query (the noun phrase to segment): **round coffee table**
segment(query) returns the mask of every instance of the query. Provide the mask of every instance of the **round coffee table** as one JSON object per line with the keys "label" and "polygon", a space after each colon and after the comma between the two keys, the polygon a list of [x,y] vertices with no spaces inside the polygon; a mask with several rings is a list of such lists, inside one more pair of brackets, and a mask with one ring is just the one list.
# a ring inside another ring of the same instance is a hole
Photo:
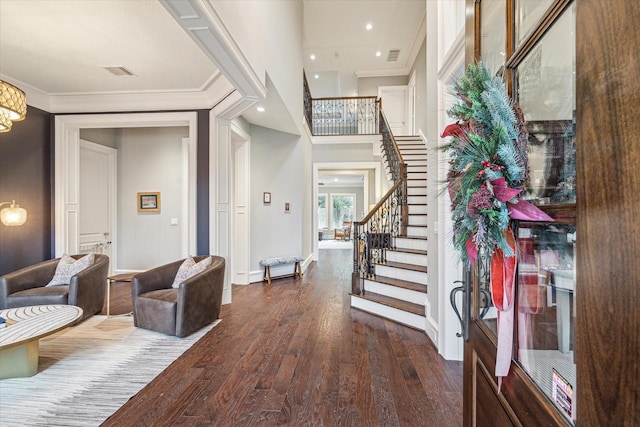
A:
{"label": "round coffee table", "polygon": [[69,326],[82,317],[83,310],[79,307],[68,305],[42,305],[0,310],[0,317],[7,319],[7,326],[0,329],[0,379],[32,376],[38,373],[39,339],[59,331]]}

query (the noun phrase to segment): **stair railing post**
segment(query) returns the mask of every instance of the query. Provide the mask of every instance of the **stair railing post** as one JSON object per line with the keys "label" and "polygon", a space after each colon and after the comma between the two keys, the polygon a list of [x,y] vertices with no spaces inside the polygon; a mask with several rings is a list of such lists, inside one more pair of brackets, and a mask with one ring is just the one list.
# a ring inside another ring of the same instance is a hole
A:
{"label": "stair railing post", "polygon": [[361,283],[363,282],[360,277],[361,275],[360,271],[361,250],[361,231],[362,226],[358,222],[354,222],[353,255],[352,287],[352,294],[357,295],[361,295]]}
{"label": "stair railing post", "polygon": [[407,235],[408,215],[408,197],[407,178],[408,180],[407,163],[401,163],[400,166],[401,178],[403,183],[402,185],[401,208],[401,224],[400,231],[401,235],[405,236]]}

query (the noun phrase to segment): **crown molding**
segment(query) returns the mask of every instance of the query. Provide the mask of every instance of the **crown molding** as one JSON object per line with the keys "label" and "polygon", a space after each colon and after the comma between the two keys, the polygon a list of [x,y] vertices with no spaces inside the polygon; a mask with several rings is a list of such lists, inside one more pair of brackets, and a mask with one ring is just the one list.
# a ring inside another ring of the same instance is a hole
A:
{"label": "crown molding", "polygon": [[15,85],[25,92],[28,105],[54,114],[71,113],[123,112],[210,109],[228,96],[234,89],[232,85],[220,72],[216,72],[201,88],[194,90],[156,91],[132,92],[102,92],[59,94],[50,94],[16,80],[0,75],[1,79]]}
{"label": "crown molding", "polygon": [[254,101],[263,100],[266,96],[266,87],[257,75],[216,12],[210,0],[196,0],[188,2],[181,0],[160,0],[160,2],[176,21],[220,70],[242,96]]}
{"label": "crown molding", "polygon": [[364,77],[380,77],[403,76],[407,76],[411,69],[404,67],[402,68],[376,69],[366,70],[358,70],[354,72],[354,75],[359,78]]}

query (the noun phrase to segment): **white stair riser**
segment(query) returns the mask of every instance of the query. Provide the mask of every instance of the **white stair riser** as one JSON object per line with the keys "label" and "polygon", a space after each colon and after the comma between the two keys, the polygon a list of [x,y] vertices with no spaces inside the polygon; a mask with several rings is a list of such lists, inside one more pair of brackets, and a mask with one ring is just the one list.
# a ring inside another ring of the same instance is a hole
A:
{"label": "white stair riser", "polygon": [[428,225],[428,216],[426,215],[410,215],[408,219],[408,225]]}
{"label": "white stair riser", "polygon": [[408,236],[419,237],[427,237],[428,235],[428,228],[426,227],[422,227],[408,226],[407,229],[407,234]]}
{"label": "white stair riser", "polygon": [[410,150],[412,151],[407,151],[402,153],[403,160],[407,163],[410,161],[412,161],[416,163],[420,163],[424,165],[426,165],[427,155],[426,151],[423,152],[419,150]]}
{"label": "white stair riser", "polygon": [[408,207],[409,215],[414,214],[427,214],[428,207],[425,205],[421,204],[417,204],[415,205],[408,205]]}
{"label": "white stair riser", "polygon": [[424,306],[428,295],[424,292],[420,292],[386,284],[368,280],[365,280],[364,289],[367,291],[401,300],[417,304]]}
{"label": "white stair riser", "polygon": [[395,239],[395,243],[396,247],[400,248],[420,250],[427,250],[428,246],[428,241],[420,239],[408,239],[399,237]]}
{"label": "white stair riser", "polygon": [[352,295],[351,298],[351,307],[357,308],[370,313],[395,321],[420,330],[426,331],[426,315],[425,317],[403,311],[395,308],[380,304]]}
{"label": "white stair riser", "polygon": [[380,275],[386,277],[391,277],[426,285],[428,280],[427,273],[423,272],[416,271],[403,269],[382,265],[375,265],[375,274]]}
{"label": "white stair riser", "polygon": [[408,171],[407,176],[408,179],[416,179],[425,180],[427,179],[427,175],[426,171],[424,172],[416,172]]}
{"label": "white stair riser", "polygon": [[412,146],[420,145],[424,146],[424,141],[423,143],[421,139],[404,139],[396,137],[396,145],[397,143],[399,148],[402,145],[414,145]]}
{"label": "white stair riser", "polygon": [[393,251],[387,251],[386,253],[388,261],[391,261],[404,263],[421,266],[427,266],[427,255],[410,253]]}
{"label": "white stair riser", "polygon": [[425,195],[418,196],[420,195],[413,196],[409,195],[407,198],[407,203],[410,204],[419,204],[426,205],[427,203],[428,197]]}
{"label": "white stair riser", "polygon": [[424,196],[426,193],[426,181],[424,182],[425,184],[423,187],[421,184],[421,180],[420,183],[411,183],[412,187],[407,187],[407,191],[409,196],[416,195],[420,195]]}

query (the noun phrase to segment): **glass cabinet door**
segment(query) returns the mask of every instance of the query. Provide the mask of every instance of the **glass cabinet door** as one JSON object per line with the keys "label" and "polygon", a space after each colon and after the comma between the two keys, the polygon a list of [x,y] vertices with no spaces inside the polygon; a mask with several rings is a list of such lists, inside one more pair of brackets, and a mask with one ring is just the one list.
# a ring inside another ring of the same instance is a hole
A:
{"label": "glass cabinet door", "polygon": [[517,319],[517,331],[516,358],[518,362],[540,389],[546,394],[560,412],[572,423],[575,419],[576,370],[574,356],[574,340],[576,320],[575,293],[579,291],[576,281],[575,247],[576,237],[575,215],[576,187],[575,94],[575,2],[560,17],[524,58],[515,71],[515,85],[519,104],[523,112],[529,133],[528,164],[528,177],[525,187],[525,198],[545,210],[554,218],[555,222],[521,222],[517,224],[518,270],[516,289]]}

